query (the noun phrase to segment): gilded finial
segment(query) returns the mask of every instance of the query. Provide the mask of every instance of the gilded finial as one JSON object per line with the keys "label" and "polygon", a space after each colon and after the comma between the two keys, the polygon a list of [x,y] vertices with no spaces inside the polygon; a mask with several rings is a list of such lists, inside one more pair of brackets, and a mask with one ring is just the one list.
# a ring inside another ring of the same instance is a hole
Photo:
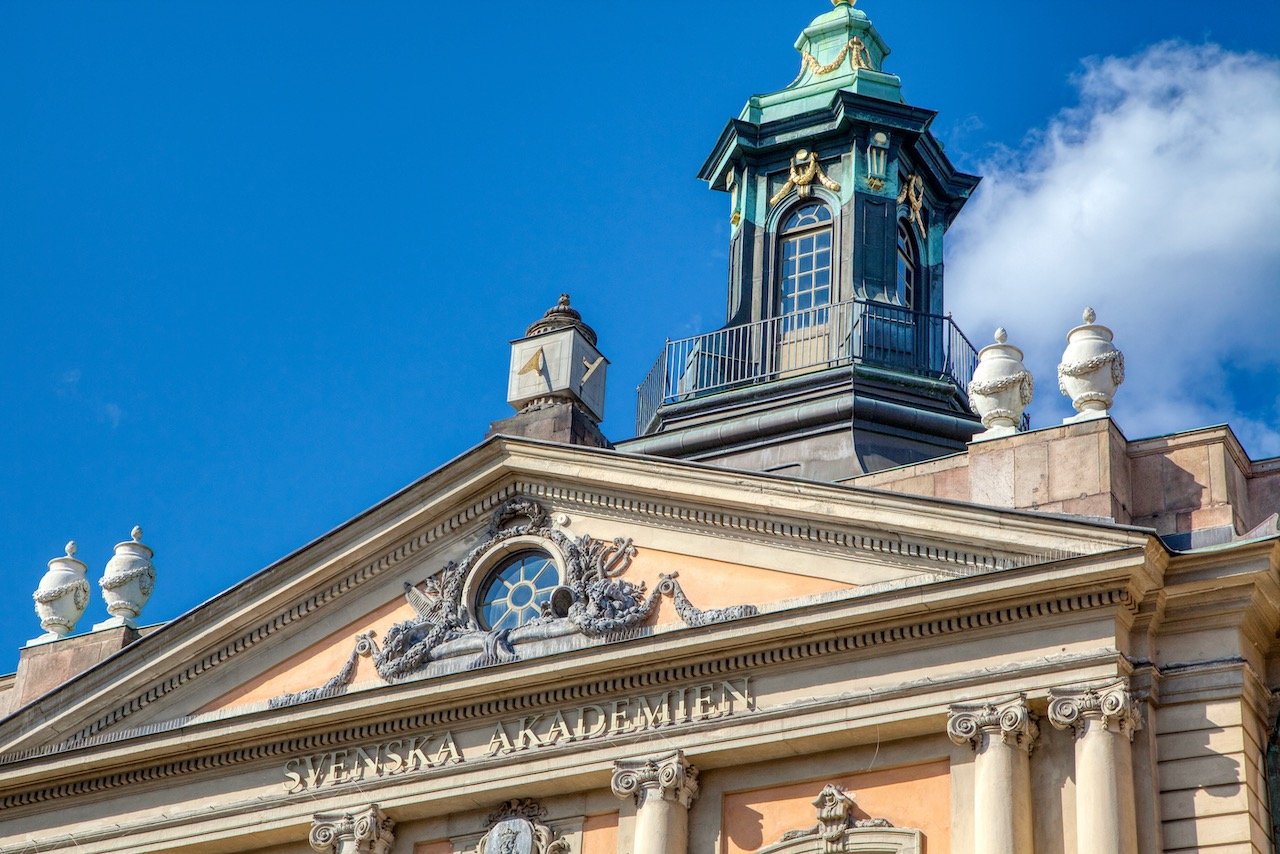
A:
{"label": "gilded finial", "polygon": [[1095,324],[1097,317],[1095,310],[1091,307],[1086,307],[1083,314],[1083,319],[1086,324]]}
{"label": "gilded finial", "polygon": [[140,542],[143,534],[142,527],[135,525],[131,532],[131,537],[134,542]]}
{"label": "gilded finial", "polygon": [[994,337],[995,342],[999,344],[1005,344],[1008,339],[1008,335],[1006,329],[1002,327],[998,327],[995,332]]}
{"label": "gilded finial", "polygon": [[72,540],[67,542],[65,549],[66,556],[73,559],[78,549],[76,541]]}

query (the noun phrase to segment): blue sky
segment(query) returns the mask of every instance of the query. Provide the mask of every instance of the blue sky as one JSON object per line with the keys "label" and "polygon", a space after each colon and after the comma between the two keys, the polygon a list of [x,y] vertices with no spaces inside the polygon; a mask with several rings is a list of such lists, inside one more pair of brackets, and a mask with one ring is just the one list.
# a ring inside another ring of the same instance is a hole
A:
{"label": "blue sky", "polygon": [[[784,87],[799,67],[792,41],[826,0],[545,4],[5,2],[0,2],[0,314],[0,533],[6,546],[0,581],[11,615],[0,627],[0,673],[14,669],[19,645],[40,633],[29,599],[48,561],[74,537],[96,588],[81,630],[106,617],[95,585],[113,545],[142,523],[160,575],[143,621],[170,619],[329,529],[481,440],[489,422],[505,416],[506,343],[568,290],[612,361],[605,433],[617,440],[631,435],[635,387],[665,339],[707,330],[723,321],[728,202],[693,178],[725,122],[751,93]],[[1279,99],[1272,99],[1280,19],[1273,0],[1048,4],[862,1],[894,52],[887,62],[912,103],[941,111],[935,130],[960,166],[992,177],[949,251],[948,297],[960,323],[979,344],[998,321],[1040,361],[1039,424],[1062,416],[1050,379],[1054,348],[1087,299],[1134,344],[1116,416],[1133,437],[1235,417],[1253,455],[1279,454],[1275,347],[1261,329],[1274,318],[1278,250],[1270,234],[1238,240],[1249,221],[1275,222]],[[1135,214],[1133,243],[1093,250],[1098,235],[1070,223],[1082,175],[1103,191],[1136,169],[1124,159],[1133,139],[1153,144],[1136,162],[1160,167],[1114,204],[1193,204],[1231,213],[1218,234],[1164,248],[1150,236],[1173,230]],[[1026,219],[1071,231],[1070,254],[1037,271],[1034,250],[1057,238],[1026,231]],[[1116,281],[1109,260],[1136,242],[1141,262]],[[1152,299],[1168,306],[1159,335],[1144,321]],[[1217,307],[1198,325],[1185,310],[1198,300]],[[1147,189],[1195,186],[1198,202]],[[1181,341],[1187,355],[1166,365],[1160,348]],[[1031,268],[1008,265],[1013,240]],[[1170,392],[1176,374],[1201,390]],[[1161,141],[1155,128],[1179,128],[1178,139]]]}

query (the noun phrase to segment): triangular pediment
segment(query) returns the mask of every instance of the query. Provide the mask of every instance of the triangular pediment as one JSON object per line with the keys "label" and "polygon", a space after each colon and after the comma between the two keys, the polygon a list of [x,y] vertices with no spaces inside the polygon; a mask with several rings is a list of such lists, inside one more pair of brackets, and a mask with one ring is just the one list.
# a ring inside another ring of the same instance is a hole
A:
{"label": "triangular pediment", "polygon": [[[361,515],[180,618],[0,723],[0,757],[193,725],[296,711],[297,706],[343,694],[359,694],[375,704],[392,685],[406,691],[485,668],[513,667],[559,655],[581,660],[594,649],[644,636],[679,637],[856,599],[889,599],[916,588],[1086,554],[1142,548],[1144,534],[1118,528],[604,451],[497,437],[467,453]],[[477,599],[487,578],[505,559],[527,551],[549,556],[556,571],[552,604],[530,625],[491,631]]]}

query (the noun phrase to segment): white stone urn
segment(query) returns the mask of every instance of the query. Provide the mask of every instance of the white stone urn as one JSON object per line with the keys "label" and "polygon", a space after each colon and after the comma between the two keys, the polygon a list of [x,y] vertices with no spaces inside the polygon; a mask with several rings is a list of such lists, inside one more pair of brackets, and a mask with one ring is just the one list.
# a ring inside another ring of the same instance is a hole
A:
{"label": "white stone urn", "polygon": [[1034,391],[1034,380],[1023,364],[1023,351],[1007,342],[1007,331],[1000,327],[994,334],[995,343],[983,348],[978,355],[978,364],[968,388],[970,404],[981,418],[986,431],[974,437],[973,441],[984,441],[1016,434],[1027,406],[1032,402]]}
{"label": "white stone urn", "polygon": [[155,581],[155,571],[151,561],[154,552],[141,542],[142,529],[135,526],[131,533],[132,540],[116,544],[114,556],[109,560],[104,574],[99,582],[111,619],[95,625],[95,630],[126,626],[137,629],[136,620],[151,594]]}
{"label": "white stone urn", "polygon": [[1123,354],[1113,344],[1113,332],[1107,327],[1096,323],[1096,312],[1087,307],[1083,315],[1084,324],[1071,330],[1067,337],[1068,343],[1058,368],[1059,386],[1061,393],[1071,399],[1077,414],[1063,421],[1069,423],[1107,417],[1117,389],[1125,380],[1125,366]]}
{"label": "white stone urn", "polygon": [[35,644],[58,640],[70,634],[87,607],[91,590],[86,579],[87,565],[74,557],[78,546],[72,541],[66,544],[65,555],[48,561],[48,569],[33,595],[35,610],[46,633],[29,642]]}

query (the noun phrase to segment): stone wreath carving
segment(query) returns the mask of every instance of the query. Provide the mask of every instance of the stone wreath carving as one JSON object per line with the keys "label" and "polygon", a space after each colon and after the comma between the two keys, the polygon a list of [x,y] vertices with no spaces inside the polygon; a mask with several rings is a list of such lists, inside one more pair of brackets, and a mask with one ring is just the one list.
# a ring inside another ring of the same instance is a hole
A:
{"label": "stone wreath carving", "polygon": [[67,595],[72,594],[74,607],[79,610],[84,609],[87,605],[90,589],[87,581],[82,579],[48,589],[35,591],[32,595],[35,602],[39,604],[49,604]]}
{"label": "stone wreath carving", "polygon": [[[1111,381],[1117,386],[1123,384],[1125,377],[1125,364],[1123,352],[1116,350],[1112,350],[1094,357],[1073,363],[1063,363],[1058,366],[1059,386],[1061,393],[1065,396],[1071,396],[1062,379],[1066,377],[1080,378],[1088,376],[1105,366],[1110,365]],[[1097,397],[1106,397],[1109,403],[1109,396],[1101,395]]]}
{"label": "stone wreath carving", "polygon": [[1032,375],[1025,370],[1017,373],[983,382],[976,380],[969,384],[968,391],[970,395],[993,395],[1019,384],[1020,397],[1024,405],[1030,405],[1034,395],[1034,380]]}
{"label": "stone wreath carving", "polygon": [[854,819],[854,796],[839,786],[831,784],[824,787],[813,803],[817,811],[817,824],[809,828],[786,833],[780,841],[759,850],[756,854],[834,854],[838,852],[873,851],[877,854],[921,854],[924,834],[914,829],[894,828],[890,822],[882,818]]}
{"label": "stone wreath carving", "polygon": [[[322,686],[272,699],[269,706],[276,708],[342,693],[354,677],[359,656],[371,656],[380,677],[389,682],[408,677],[437,659],[475,653],[470,669],[520,660],[512,641],[576,633],[591,637],[606,637],[634,629],[650,617],[663,596],[672,598],[678,617],[692,628],[753,616],[759,612],[753,604],[704,611],[691,603],[676,580],[678,573],[662,574],[653,591],[623,578],[637,552],[631,539],[598,540],[586,535],[574,539],[552,525],[544,507],[531,500],[517,497],[497,508],[482,540],[460,562],[450,562],[420,587],[405,582],[405,596],[416,612],[416,618],[392,625],[379,645],[371,632],[359,636],[344,668]],[[478,562],[504,541],[532,536],[546,541],[564,556],[564,577],[537,618],[516,629],[487,631],[474,619],[465,600],[466,585]]]}
{"label": "stone wreath carving", "polygon": [[480,841],[474,854],[571,854],[570,843],[564,838],[559,836],[542,821],[547,812],[533,799],[514,799],[505,803],[487,818],[491,828]]}

